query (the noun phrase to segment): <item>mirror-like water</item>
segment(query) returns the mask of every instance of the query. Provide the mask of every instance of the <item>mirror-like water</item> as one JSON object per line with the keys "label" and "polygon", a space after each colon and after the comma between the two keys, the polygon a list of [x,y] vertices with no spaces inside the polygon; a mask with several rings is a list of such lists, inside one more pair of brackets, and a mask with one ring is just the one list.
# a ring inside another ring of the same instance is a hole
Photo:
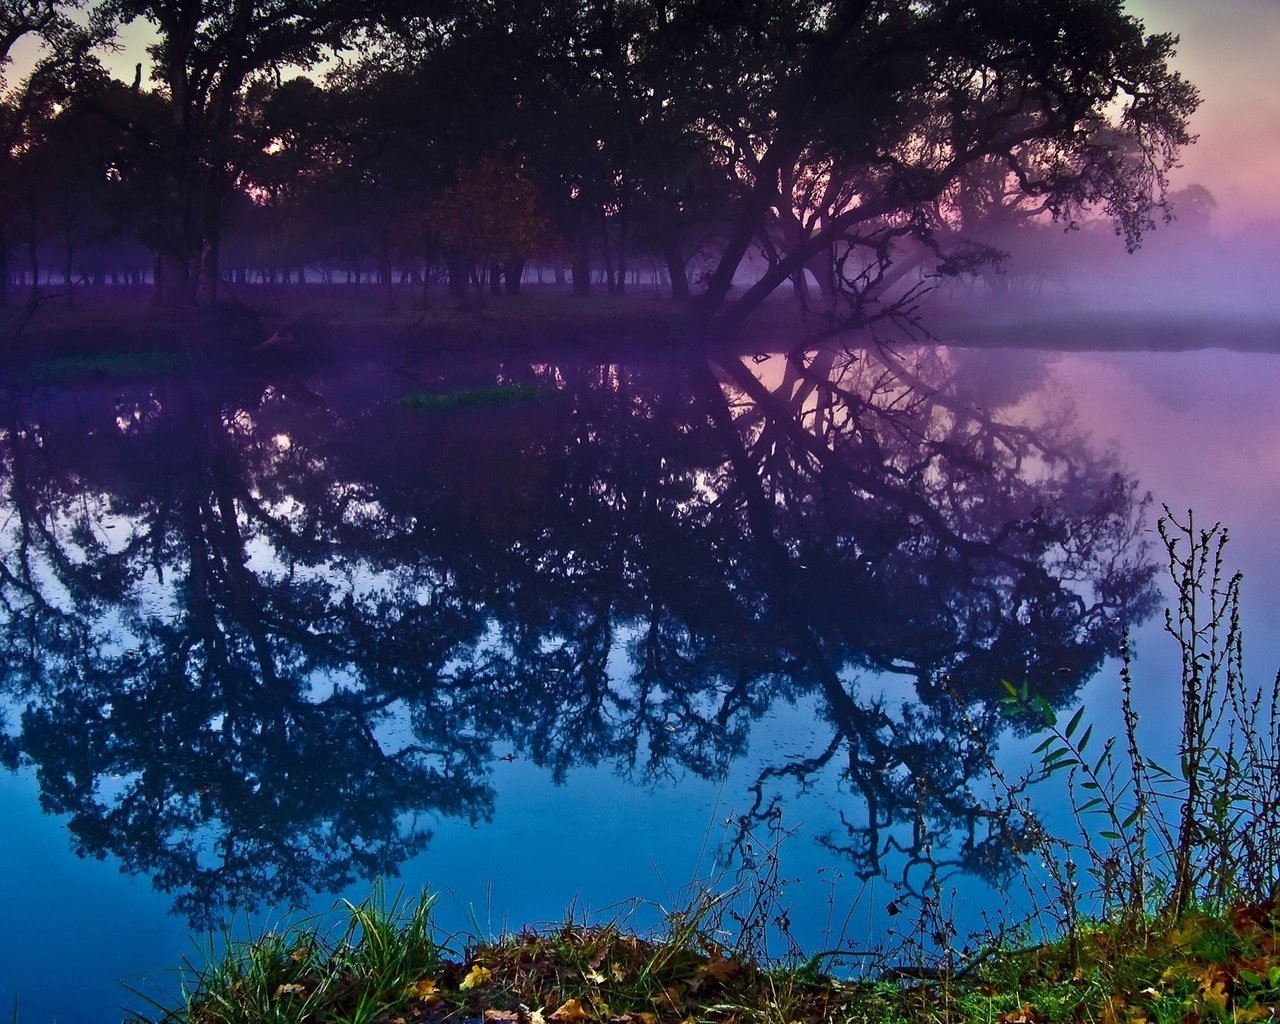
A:
{"label": "mirror-like water", "polygon": [[[1146,495],[1232,525],[1251,621],[1273,621],[1280,591],[1270,559],[1270,518],[1280,499],[1278,364],[1272,356],[1210,352],[1104,355],[873,347],[819,354],[801,367],[774,356],[615,363],[519,359],[230,375],[201,369],[168,379],[13,388],[0,397],[0,624],[4,638],[0,880],[12,922],[0,938],[0,997],[18,991],[22,1021],[107,1020],[124,996],[112,980],[176,963],[188,933],[229,916],[364,894],[377,876],[451,890],[441,912],[488,929],[557,917],[575,896],[596,910],[637,895],[665,901],[693,879],[731,879],[782,831],[795,937],[808,944],[876,939],[894,883],[916,886],[940,866],[977,903],[1019,849],[1018,825],[990,815],[984,767],[1000,744],[1020,756],[997,705],[1004,679],[1026,682],[1060,708],[1106,695],[1123,630],[1138,629],[1139,681],[1157,725],[1170,664],[1157,646],[1160,568]],[[1275,665],[1275,645],[1250,640],[1249,660]],[[862,912],[849,932],[842,909],[858,897]]]}

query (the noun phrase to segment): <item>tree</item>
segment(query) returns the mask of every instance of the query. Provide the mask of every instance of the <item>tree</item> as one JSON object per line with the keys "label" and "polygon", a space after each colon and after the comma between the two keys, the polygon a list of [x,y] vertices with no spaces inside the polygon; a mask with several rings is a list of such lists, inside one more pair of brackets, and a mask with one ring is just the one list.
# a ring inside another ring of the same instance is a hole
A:
{"label": "tree", "polygon": [[[1177,40],[1170,35],[1146,35],[1140,21],[1124,13],[1120,0],[1056,0],[1032,5],[1012,0],[842,0],[833,4],[742,0],[707,14],[698,3],[679,4],[693,49],[679,64],[694,115],[704,124],[736,196],[731,229],[700,305],[703,320],[734,324],[819,256],[829,261],[833,289],[841,299],[831,312],[836,324],[868,319],[896,297],[887,284],[900,238],[937,248],[925,209],[979,161],[997,161],[1016,190],[1043,201],[1050,216],[1071,221],[1095,209],[1114,219],[1130,248],[1136,246],[1165,201],[1166,175],[1191,137],[1186,123],[1199,102],[1196,90],[1168,66]],[[763,244],[768,258],[765,272],[738,299],[728,300],[735,277],[752,245]],[[959,269],[939,251],[939,272]]]}
{"label": "tree", "polygon": [[475,277],[477,288],[482,289],[487,277],[500,273],[507,275],[508,292],[518,291],[519,275],[528,256],[545,252],[552,244],[549,222],[542,210],[540,197],[519,165],[491,156],[471,165],[465,164],[458,167],[456,185],[439,196],[433,204],[428,218],[442,246],[456,255]]}
{"label": "tree", "polygon": [[253,148],[235,145],[246,85],[255,77],[288,67],[308,67],[373,24],[391,5],[353,3],[349,0],[235,0],[231,4],[205,0],[106,0],[105,9],[123,22],[143,18],[155,25],[160,37],[150,50],[155,63],[154,74],[168,96],[171,122],[161,158],[167,185],[159,200],[163,207],[166,227],[160,242],[161,294],[166,305],[185,306],[196,301],[199,284],[204,302],[216,301],[221,206]]}
{"label": "tree", "polygon": [[[102,70],[92,55],[92,48],[107,37],[103,21],[92,12],[87,27],[74,21],[70,14],[82,5],[74,0],[0,0],[0,306],[7,305],[9,276],[8,254],[9,246],[10,201],[14,187],[15,162],[21,154],[39,141],[58,108],[74,95],[91,89],[102,82]],[[24,38],[38,41],[37,55],[29,71],[15,82],[10,80],[14,47]]]}

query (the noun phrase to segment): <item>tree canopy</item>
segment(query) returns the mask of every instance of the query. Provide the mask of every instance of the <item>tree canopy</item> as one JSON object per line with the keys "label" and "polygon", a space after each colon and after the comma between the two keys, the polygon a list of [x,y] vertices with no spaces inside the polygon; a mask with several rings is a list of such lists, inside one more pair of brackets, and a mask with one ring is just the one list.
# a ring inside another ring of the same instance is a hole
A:
{"label": "tree canopy", "polygon": [[[660,262],[676,296],[706,322],[737,323],[784,284],[812,292],[835,327],[901,311],[932,281],[976,267],[999,253],[974,227],[995,207],[1038,221],[1105,216],[1130,249],[1168,211],[1167,175],[1188,143],[1198,92],[1172,68],[1176,37],[1151,33],[1116,0],[782,0],[632,0],[410,5],[243,0],[229,6],[196,0],[106,0],[99,17],[150,20],[159,35],[153,48],[155,91],[168,107],[167,124],[151,126],[152,202],[161,210],[147,241],[163,262],[162,286],[169,301],[192,302],[199,277],[207,299],[216,297],[220,245],[234,220],[289,232],[299,264],[335,261],[345,246],[349,268],[369,259],[390,273],[445,264],[453,277],[475,276],[475,264],[563,252],[577,291],[588,291],[598,266],[610,291],[625,289],[629,259]],[[519,170],[510,183],[522,197],[495,198],[487,219],[512,223],[510,238],[490,240],[466,262],[457,222],[487,218],[473,209],[481,188],[467,177],[500,165]],[[335,194],[352,220],[391,227],[334,238]],[[302,85],[288,77],[327,58],[325,80]],[[530,218],[500,216],[504,201],[533,211],[545,230],[529,232]],[[448,230],[404,231],[434,220]],[[285,181],[282,167],[306,171]]]}

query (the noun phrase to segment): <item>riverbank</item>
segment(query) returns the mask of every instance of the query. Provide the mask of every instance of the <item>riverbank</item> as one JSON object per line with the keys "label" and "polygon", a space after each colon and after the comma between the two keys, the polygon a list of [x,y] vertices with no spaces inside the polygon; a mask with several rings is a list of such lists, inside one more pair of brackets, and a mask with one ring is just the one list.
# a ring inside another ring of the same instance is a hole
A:
{"label": "riverbank", "polygon": [[551,929],[525,930],[490,942],[442,937],[432,925],[432,900],[425,897],[405,905],[347,904],[341,919],[314,922],[233,945],[224,955],[190,971],[180,1005],[157,1007],[156,1021],[190,1024],[273,1021],[290,1024],[319,1021],[405,1022],[419,1020],[487,1021],[496,1024],[649,1024],[752,1021],[911,1024],[1197,1024],[1214,1020],[1239,1024],[1274,1019],[1280,1011],[1280,910],[1274,905],[1238,907],[1218,916],[1190,913],[1173,922],[1130,920],[1077,928],[1074,934],[1037,946],[992,946],[948,962],[888,962],[867,952],[796,954],[774,963],[714,940],[706,926],[717,905],[712,897],[690,912],[671,916],[661,937],[644,937],[616,925],[591,926],[571,921]]}
{"label": "riverbank", "polygon": [[[424,305],[416,294],[392,307],[381,292],[311,286],[261,286],[211,309],[177,313],[150,306],[144,289],[127,296],[88,296],[71,306],[52,299],[33,311],[15,308],[0,310],[0,361],[9,365],[107,352],[176,351],[267,360],[349,357],[398,360],[437,353],[505,352],[536,355],[541,349],[578,350],[609,358],[641,350],[650,352],[707,343],[706,331],[693,327],[684,307],[653,293],[575,296],[551,287],[531,287],[523,295],[454,299],[441,295]],[[921,311],[921,328],[907,331],[886,322],[877,331],[886,336],[959,345],[964,347],[1176,351],[1218,347],[1238,351],[1280,351],[1280,317],[1260,314],[1102,308],[1067,299],[1009,302],[988,298],[935,300]],[[743,351],[786,351],[829,335],[829,324],[817,306],[780,296],[764,305],[742,326],[719,340]]]}

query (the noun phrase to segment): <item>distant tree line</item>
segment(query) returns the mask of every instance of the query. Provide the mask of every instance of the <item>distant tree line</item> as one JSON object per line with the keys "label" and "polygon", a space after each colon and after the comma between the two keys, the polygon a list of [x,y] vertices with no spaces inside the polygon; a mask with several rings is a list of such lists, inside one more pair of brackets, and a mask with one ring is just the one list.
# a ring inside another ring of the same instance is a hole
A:
{"label": "distant tree line", "polygon": [[[1118,0],[680,0],[475,0],[471,3],[327,0],[104,0],[88,12],[55,0],[0,0],[0,58],[8,72],[16,40],[36,40],[42,55],[25,78],[3,82],[0,232],[3,281],[83,283],[149,283],[158,303],[173,307],[215,302],[225,282],[266,279],[444,283],[455,296],[474,286],[515,291],[531,261],[577,292],[625,292],[639,265],[656,268],[671,295],[708,320],[738,321],[783,285],[807,292],[840,324],[903,309],[926,282],[991,263],[1000,249],[982,239],[994,218],[1078,219],[1096,210],[1110,218],[1131,247],[1156,219],[1199,97],[1169,65],[1176,39],[1147,33]],[[114,81],[93,56],[118,26],[137,19],[154,27],[150,80]]]}

